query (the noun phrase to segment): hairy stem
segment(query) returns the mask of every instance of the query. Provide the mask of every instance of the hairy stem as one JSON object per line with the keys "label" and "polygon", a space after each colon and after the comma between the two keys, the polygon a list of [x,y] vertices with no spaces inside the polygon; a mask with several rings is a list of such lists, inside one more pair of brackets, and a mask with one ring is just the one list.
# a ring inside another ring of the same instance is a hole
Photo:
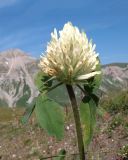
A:
{"label": "hairy stem", "polygon": [[82,131],[80,119],[79,110],[76,99],[72,85],[68,85],[68,83],[66,86],[69,96],[71,103],[74,116],[75,123],[77,136],[78,147],[80,155],[80,160],[85,160],[84,146],[83,141]]}

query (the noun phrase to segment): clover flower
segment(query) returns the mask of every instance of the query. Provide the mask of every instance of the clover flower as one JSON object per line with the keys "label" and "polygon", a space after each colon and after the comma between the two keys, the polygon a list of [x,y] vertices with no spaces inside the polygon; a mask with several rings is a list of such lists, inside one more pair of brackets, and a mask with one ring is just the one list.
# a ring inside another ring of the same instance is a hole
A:
{"label": "clover flower", "polygon": [[101,73],[100,71],[96,71],[96,66],[99,64],[98,55],[95,50],[96,45],[94,44],[93,46],[92,41],[88,41],[88,39],[85,33],[84,32],[80,32],[78,28],[73,26],[70,22],[69,22],[64,25],[63,30],[59,31],[59,36],[56,29],[54,29],[54,31],[51,35],[51,41],[48,43],[47,48],[45,52],[41,57],[40,63],[39,65],[41,69],[45,74],[55,78],[60,81],[68,84],[75,83],[86,80],[96,75]]}

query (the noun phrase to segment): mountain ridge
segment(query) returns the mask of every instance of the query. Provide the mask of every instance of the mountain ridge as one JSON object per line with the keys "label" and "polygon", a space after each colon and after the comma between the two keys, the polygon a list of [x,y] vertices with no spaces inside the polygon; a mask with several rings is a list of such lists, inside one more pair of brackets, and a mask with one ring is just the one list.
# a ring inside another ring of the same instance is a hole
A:
{"label": "mountain ridge", "polygon": [[[0,52],[0,100],[0,104],[1,106],[6,105],[10,107],[22,106],[26,106],[27,104],[31,104],[34,98],[38,95],[38,91],[34,83],[34,78],[35,74],[39,71],[38,64],[39,60],[33,57],[18,49],[11,49],[11,50]],[[121,89],[123,90],[127,88],[128,86],[128,63],[111,63],[113,64],[103,65],[102,68],[103,76],[102,83],[100,88],[101,92],[106,93],[110,91],[116,91]]]}
{"label": "mountain ridge", "polygon": [[0,78],[0,90],[1,94],[0,95],[0,99],[6,102],[9,107],[16,106],[18,101],[25,96],[30,98],[27,99],[27,103],[31,103],[36,95],[37,95],[37,90],[35,86],[33,81],[34,75],[37,69],[38,71],[36,60],[33,58],[27,55],[23,52],[20,50],[16,50],[12,49],[6,52],[3,52],[3,54],[0,54],[0,73],[1,71]]}

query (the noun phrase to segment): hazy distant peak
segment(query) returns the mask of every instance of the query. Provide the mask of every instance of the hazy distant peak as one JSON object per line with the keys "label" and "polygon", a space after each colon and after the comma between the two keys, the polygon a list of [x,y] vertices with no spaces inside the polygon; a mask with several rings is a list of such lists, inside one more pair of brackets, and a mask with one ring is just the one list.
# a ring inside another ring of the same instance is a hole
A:
{"label": "hazy distant peak", "polygon": [[0,52],[0,57],[4,57],[2,56],[10,58],[15,57],[21,57],[26,56],[24,57],[29,57],[29,55],[23,51],[19,49],[11,49],[4,51]]}
{"label": "hazy distant peak", "polygon": [[1,92],[0,96],[0,100],[1,100],[7,103],[8,106],[11,107],[16,106],[17,102],[21,99],[21,100],[25,99],[22,97],[27,97],[26,102],[27,103],[31,103],[36,95],[37,95],[37,91],[33,81],[35,73],[36,73],[38,69],[36,60],[30,56],[29,56],[24,52],[19,49],[11,49],[0,53],[0,92]]}

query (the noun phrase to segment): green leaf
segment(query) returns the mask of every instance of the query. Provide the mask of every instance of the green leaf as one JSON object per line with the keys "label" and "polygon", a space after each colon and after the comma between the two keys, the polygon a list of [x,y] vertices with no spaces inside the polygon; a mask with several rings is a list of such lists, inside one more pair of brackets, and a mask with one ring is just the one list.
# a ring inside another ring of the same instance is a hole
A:
{"label": "green leaf", "polygon": [[[94,94],[100,86],[102,78],[102,73],[97,75],[96,75],[93,77],[87,80],[88,83],[86,84],[84,84],[84,90],[89,93],[89,94],[93,92]],[[101,71],[101,69],[100,60],[96,67],[96,70],[94,71]]]}
{"label": "green leaf", "polygon": [[46,75],[43,75],[45,74],[41,71],[39,71],[36,76],[35,79],[35,83],[40,92],[42,92],[46,90],[50,87],[52,86],[52,78],[50,81],[50,77]]}
{"label": "green leaf", "polygon": [[99,97],[97,95],[93,94],[90,95],[93,100],[94,101],[96,106],[98,107],[99,99]]}
{"label": "green leaf", "polygon": [[35,108],[35,104],[33,105],[32,105],[28,107],[27,108],[22,118],[21,117],[21,122],[22,124],[26,124],[27,123]]}
{"label": "green leaf", "polygon": [[89,85],[84,85],[84,90],[89,94],[91,94],[93,91],[94,85],[92,85],[92,83],[87,84]]}
{"label": "green leaf", "polygon": [[64,160],[66,156],[66,152],[63,148],[62,151],[61,149],[57,157],[53,158],[53,160]]}
{"label": "green leaf", "polygon": [[[102,78],[102,73],[100,74],[95,76],[94,79],[94,87],[95,85],[94,90],[95,92],[100,86]],[[101,67],[100,60],[96,68],[96,71],[101,71]]]}
{"label": "green leaf", "polygon": [[36,106],[35,110],[37,119],[41,127],[47,131],[49,135],[57,136],[55,137],[60,140],[61,139],[63,138],[64,130],[64,120],[63,109],[60,105],[46,97],[47,96],[42,96],[40,95],[37,100],[36,102]]}
{"label": "green leaf", "polygon": [[80,105],[80,114],[82,127],[83,133],[83,137],[85,148],[87,148],[87,147],[91,141],[93,136],[93,131],[95,126],[96,118],[96,105],[93,99],[89,97],[84,97]]}

